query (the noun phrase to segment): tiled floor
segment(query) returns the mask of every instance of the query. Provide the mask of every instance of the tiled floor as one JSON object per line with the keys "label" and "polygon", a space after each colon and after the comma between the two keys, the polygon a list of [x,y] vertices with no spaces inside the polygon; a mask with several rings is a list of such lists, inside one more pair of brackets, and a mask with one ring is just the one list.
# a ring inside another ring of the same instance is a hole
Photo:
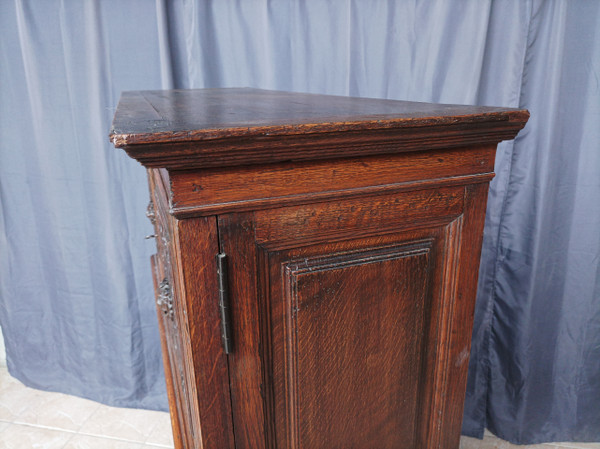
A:
{"label": "tiled floor", "polygon": [[0,366],[0,449],[126,449],[173,448],[169,415],[167,413],[109,407],[95,402],[58,393],[43,392],[25,387],[21,383],[10,376],[6,368]]}
{"label": "tiled floor", "polygon": [[483,440],[466,437],[462,437],[461,440],[460,449],[600,449],[600,443],[551,443],[531,445],[514,445],[507,442],[496,437],[487,431]]}
{"label": "tiled floor", "polygon": [[[0,366],[0,449],[128,449],[173,448],[169,417],[167,413],[109,407],[91,401],[57,393],[49,393],[27,388],[9,375],[5,367]],[[525,446],[514,446],[489,434],[482,440],[462,437],[460,449],[545,449],[572,448],[600,449],[600,443],[559,443]]]}

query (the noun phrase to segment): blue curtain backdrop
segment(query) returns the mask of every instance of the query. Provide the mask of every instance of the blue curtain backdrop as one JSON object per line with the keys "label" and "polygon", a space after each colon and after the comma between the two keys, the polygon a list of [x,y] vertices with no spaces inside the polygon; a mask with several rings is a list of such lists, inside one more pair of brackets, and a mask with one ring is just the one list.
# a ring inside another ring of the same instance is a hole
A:
{"label": "blue curtain backdrop", "polygon": [[121,90],[247,86],[259,88],[418,101],[522,107],[531,110],[531,120],[515,141],[501,144],[489,199],[463,432],[480,437],[485,426],[501,437],[517,443],[565,440],[600,441],[600,94],[600,1],[537,0],[323,1],[284,0],[206,1],[179,0],[27,1],[0,1],[0,324],[5,338],[9,371],[29,386],[83,396],[114,405],[160,409],[167,408],[149,264],[155,242],[142,239],[153,230],[143,214],[148,198],[144,169],[110,144],[107,135]]}

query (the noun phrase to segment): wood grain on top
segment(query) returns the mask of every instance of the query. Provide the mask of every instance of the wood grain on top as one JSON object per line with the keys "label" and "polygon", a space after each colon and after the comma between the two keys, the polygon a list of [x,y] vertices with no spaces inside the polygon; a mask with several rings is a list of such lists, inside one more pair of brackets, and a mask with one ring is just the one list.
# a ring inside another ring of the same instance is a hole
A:
{"label": "wood grain on top", "polygon": [[111,141],[118,147],[134,144],[207,140],[227,137],[289,135],[323,132],[335,132],[357,129],[378,129],[494,121],[524,121],[528,115],[526,111],[509,108],[449,105],[286,92],[244,88],[217,88],[213,89],[138,91],[123,93],[116,111],[110,135]]}
{"label": "wood grain on top", "polygon": [[500,141],[513,138],[526,122],[530,114],[525,110],[504,108],[446,105],[296,93],[240,88],[124,92],[116,111],[110,138],[116,147],[124,148],[127,154],[149,168],[165,168],[170,171],[215,167],[247,166],[292,161],[306,161],[393,154],[404,152],[452,148],[486,144],[496,145]]}

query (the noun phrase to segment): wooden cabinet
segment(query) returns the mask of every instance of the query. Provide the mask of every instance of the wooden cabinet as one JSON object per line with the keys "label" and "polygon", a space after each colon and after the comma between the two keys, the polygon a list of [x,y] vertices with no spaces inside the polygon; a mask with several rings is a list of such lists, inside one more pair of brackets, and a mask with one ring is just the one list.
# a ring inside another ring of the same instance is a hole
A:
{"label": "wooden cabinet", "polygon": [[527,121],[528,112],[514,109],[439,105],[242,89],[206,89],[124,93],[117,109],[110,139],[148,168],[151,199],[148,214],[155,224],[158,253],[152,260],[173,428],[177,448],[294,448],[301,449],[394,448],[457,448],[459,442],[485,206],[497,142],[514,137]]}

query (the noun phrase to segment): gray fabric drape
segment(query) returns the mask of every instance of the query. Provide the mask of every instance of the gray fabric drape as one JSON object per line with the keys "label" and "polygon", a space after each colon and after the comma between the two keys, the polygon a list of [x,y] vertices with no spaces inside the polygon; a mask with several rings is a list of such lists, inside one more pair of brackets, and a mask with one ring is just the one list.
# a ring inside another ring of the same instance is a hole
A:
{"label": "gray fabric drape", "polygon": [[9,371],[27,385],[79,395],[115,405],[165,408],[165,391],[148,266],[153,244],[142,237],[153,232],[143,213],[148,200],[144,169],[109,145],[107,135],[120,90],[161,87],[155,10],[147,2],[0,1],[0,284],[0,324],[4,333]]}
{"label": "gray fabric drape", "polygon": [[10,372],[28,385],[84,396],[115,405],[166,409],[166,402],[148,259],[155,248],[142,238],[153,231],[144,216],[147,194],[144,169],[108,143],[107,132],[121,90],[238,86],[420,101],[524,107],[531,110],[531,121],[514,142],[501,144],[489,199],[464,426],[465,434],[481,435],[485,425],[504,439],[522,443],[557,440],[600,441],[600,292],[600,36],[600,2],[523,0],[485,1],[291,1],[112,0],[97,2],[15,0],[0,3],[0,314]]}
{"label": "gray fabric drape", "polygon": [[505,187],[496,189],[488,207],[489,212],[480,275],[474,344],[464,428],[471,433],[483,422],[498,436],[515,442],[528,443],[547,441],[600,441],[600,179],[600,2],[531,2],[526,15],[527,29],[521,81],[520,106],[530,108],[531,121],[517,138],[509,155],[498,168],[507,171]]}

